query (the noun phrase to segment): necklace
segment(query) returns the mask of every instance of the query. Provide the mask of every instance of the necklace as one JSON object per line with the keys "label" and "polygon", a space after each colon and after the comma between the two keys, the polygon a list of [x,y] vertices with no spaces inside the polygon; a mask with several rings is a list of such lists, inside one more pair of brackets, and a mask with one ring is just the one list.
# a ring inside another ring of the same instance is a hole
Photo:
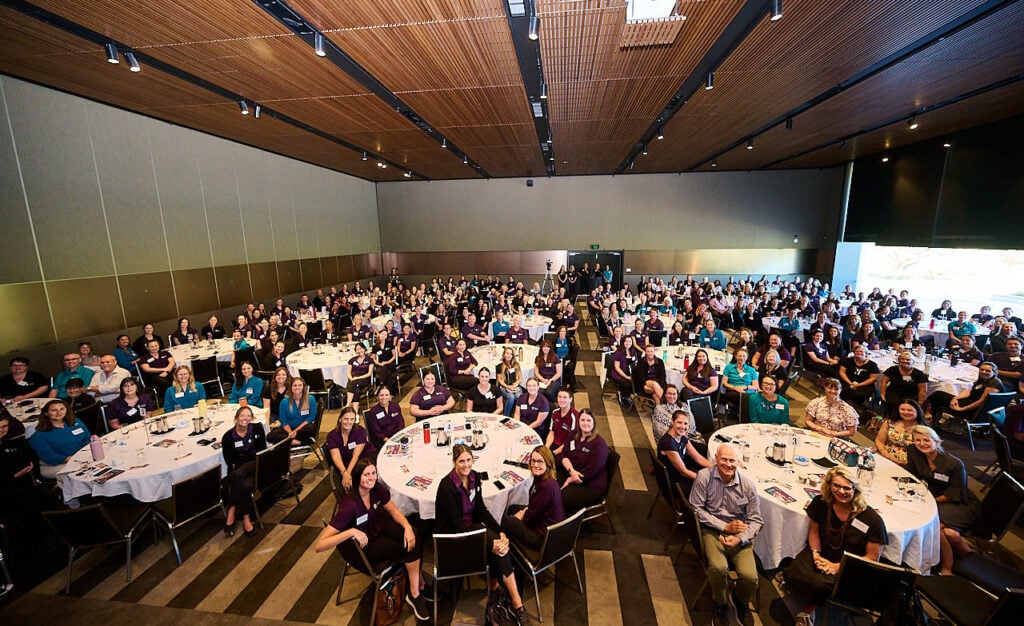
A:
{"label": "necklace", "polygon": [[[826,522],[826,540],[829,547],[833,550],[842,550],[844,545],[844,540],[845,532],[849,524],[853,517],[852,510],[845,521],[840,521],[836,515],[834,519],[834,507],[829,505]],[[839,523],[838,529],[834,527],[837,522]]]}

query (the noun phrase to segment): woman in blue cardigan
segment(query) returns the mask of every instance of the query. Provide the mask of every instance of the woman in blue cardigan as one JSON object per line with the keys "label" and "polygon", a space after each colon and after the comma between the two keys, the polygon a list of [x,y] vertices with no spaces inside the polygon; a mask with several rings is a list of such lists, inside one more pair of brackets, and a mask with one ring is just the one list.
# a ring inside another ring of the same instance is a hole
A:
{"label": "woman in blue cardigan", "polygon": [[263,380],[257,376],[254,376],[254,367],[252,363],[248,361],[243,361],[239,367],[238,374],[234,380],[229,398],[229,403],[239,403],[240,398],[246,398],[248,404],[254,406],[263,408]]}
{"label": "woman in blue cardigan", "polygon": [[74,413],[63,400],[55,399],[47,403],[40,414],[35,433],[29,440],[29,444],[40,458],[40,473],[45,478],[54,479],[73,454],[90,443],[91,434],[83,422],[76,419]]}
{"label": "woman in blue cardigan", "polygon": [[200,400],[206,400],[205,386],[196,383],[192,370],[188,366],[182,365],[174,369],[173,384],[166,389],[163,406],[165,411],[191,408],[196,406]]}
{"label": "woman in blue cardigan", "polygon": [[300,377],[294,377],[291,382],[289,393],[280,402],[279,415],[280,425],[271,430],[267,437],[268,442],[275,443],[287,438],[291,438],[293,443],[298,440],[315,436],[314,424],[317,413],[317,406],[315,398],[310,395],[305,381]]}

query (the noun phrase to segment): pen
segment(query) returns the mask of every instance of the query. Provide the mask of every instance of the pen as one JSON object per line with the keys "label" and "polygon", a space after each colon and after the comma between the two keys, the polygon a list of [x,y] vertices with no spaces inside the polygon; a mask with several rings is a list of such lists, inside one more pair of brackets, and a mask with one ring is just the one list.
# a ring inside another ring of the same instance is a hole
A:
{"label": "pen", "polygon": [[178,460],[180,460],[189,456],[193,453],[191,452],[189,452],[185,454],[175,458],[176,462]]}

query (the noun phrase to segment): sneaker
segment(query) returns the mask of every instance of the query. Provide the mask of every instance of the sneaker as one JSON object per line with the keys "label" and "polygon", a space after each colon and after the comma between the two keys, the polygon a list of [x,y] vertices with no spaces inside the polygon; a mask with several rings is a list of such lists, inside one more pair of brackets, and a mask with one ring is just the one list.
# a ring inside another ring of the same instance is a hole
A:
{"label": "sneaker", "polygon": [[795,622],[795,626],[814,626],[814,615],[807,612],[802,611],[797,614]]}
{"label": "sneaker", "polygon": [[412,608],[416,618],[421,621],[426,621],[431,619],[431,613],[422,594],[418,597],[412,597],[408,592],[405,597],[405,602]]}
{"label": "sneaker", "polygon": [[518,621],[520,626],[531,626],[532,622],[527,610],[524,603],[524,605],[517,608],[513,608],[512,611]]}
{"label": "sneaker", "polygon": [[728,604],[721,604],[715,603],[713,611],[713,626],[729,626],[728,611]]}
{"label": "sneaker", "polygon": [[429,603],[434,603],[434,590],[433,585],[429,583],[425,583],[423,587],[420,591],[420,597],[424,600]]}
{"label": "sneaker", "polygon": [[753,622],[750,609],[749,604],[741,601],[734,591],[732,594],[732,601],[735,609],[738,622],[744,626],[752,626]]}

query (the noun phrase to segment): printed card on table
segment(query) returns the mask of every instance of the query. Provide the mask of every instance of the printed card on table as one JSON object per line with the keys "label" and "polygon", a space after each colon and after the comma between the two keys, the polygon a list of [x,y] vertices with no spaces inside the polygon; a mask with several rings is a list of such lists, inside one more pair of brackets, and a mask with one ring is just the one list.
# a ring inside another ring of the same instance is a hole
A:
{"label": "printed card on table", "polygon": [[155,443],[151,445],[155,446],[153,447],[169,448],[177,444],[179,441],[172,439],[165,439]]}
{"label": "printed card on table", "polygon": [[518,484],[524,481],[525,479],[517,473],[510,470],[506,470],[500,475],[500,479],[504,481],[508,484],[513,486]]}
{"label": "printed card on table", "polygon": [[809,487],[804,487],[805,493],[812,499],[820,495],[821,495],[821,490]]}
{"label": "printed card on table", "polygon": [[117,469],[113,469],[106,472],[102,475],[95,478],[92,482],[96,484],[103,484],[113,478],[125,472],[123,470]]}
{"label": "printed card on table", "polygon": [[414,488],[421,491],[425,491],[432,483],[433,481],[430,477],[416,476],[409,480],[406,485]]}
{"label": "printed card on table", "polygon": [[765,488],[766,493],[786,504],[794,503],[796,500],[782,489],[776,486]]}

